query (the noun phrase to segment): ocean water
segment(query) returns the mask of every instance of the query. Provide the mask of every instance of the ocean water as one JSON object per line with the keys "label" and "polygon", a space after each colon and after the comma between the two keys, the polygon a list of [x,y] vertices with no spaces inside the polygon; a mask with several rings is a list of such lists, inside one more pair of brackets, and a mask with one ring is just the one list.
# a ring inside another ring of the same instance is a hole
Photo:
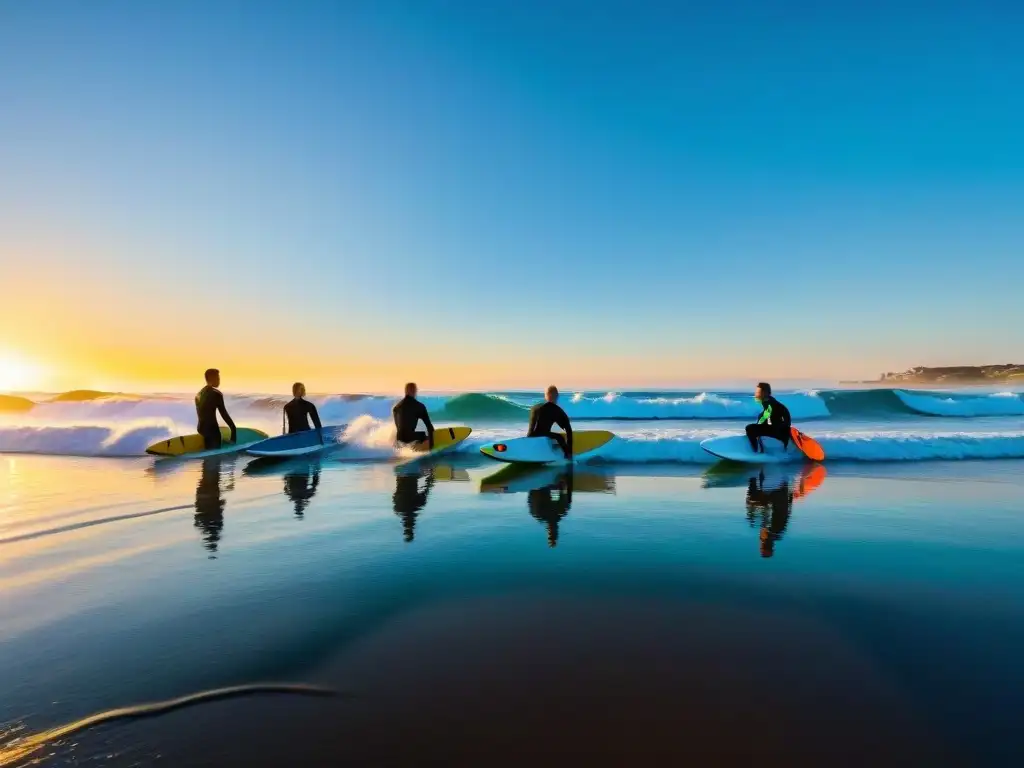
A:
{"label": "ocean water", "polygon": [[[832,459],[880,462],[897,461],[1024,458],[1024,402],[1020,391],[1007,388],[937,392],[883,389],[858,390],[828,389],[778,393],[802,429],[819,440]],[[698,448],[702,438],[736,432],[760,411],[749,393],[722,391],[566,392],[560,401],[575,423],[612,430],[621,438],[601,454],[603,459],[618,463],[707,463],[712,460]],[[173,395],[116,396],[74,401],[37,394],[32,408],[0,410],[0,452],[90,456],[139,456],[152,443],[196,428],[191,396]],[[423,396],[436,422],[469,424],[476,432],[463,451],[473,454],[482,442],[523,433],[528,407],[540,398],[535,393],[497,392]],[[390,452],[390,409],[394,398],[349,394],[314,397],[325,424],[349,424],[346,440],[348,458],[380,458]],[[228,395],[228,406],[237,424],[280,434],[282,398],[265,395]]]}
{"label": "ocean water", "polygon": [[[0,765],[470,765],[583,760],[595,764],[780,761],[834,764],[1020,764],[1019,714],[1024,706],[1024,524],[1022,460],[849,463],[768,468],[625,463],[525,472],[465,454],[405,474],[386,461],[331,457],[274,464],[232,457],[196,461],[7,455],[0,465]],[[181,707],[147,718],[102,719],[112,710],[195,696]]]}
{"label": "ocean water", "polygon": [[[163,462],[139,454],[147,443],[191,427],[191,402],[179,396],[45,402],[0,421],[0,765],[443,765],[751,763],[1021,765],[1020,713],[1024,708],[1024,435],[1017,394],[975,390],[946,393],[836,390],[781,394],[804,429],[819,438],[830,454],[826,464],[744,468],[711,463],[696,444],[701,437],[738,431],[754,406],[736,392],[583,393],[565,397],[573,417],[620,435],[598,461],[572,470],[522,470],[488,461],[474,449],[482,439],[519,433],[529,395],[508,392],[431,398],[438,421],[471,423],[477,441],[458,453],[409,472],[394,467],[386,398],[341,396],[318,399],[326,422],[348,422],[350,444],[318,459],[275,463],[239,456]],[[238,423],[274,430],[281,401],[251,395],[228,401]]]}

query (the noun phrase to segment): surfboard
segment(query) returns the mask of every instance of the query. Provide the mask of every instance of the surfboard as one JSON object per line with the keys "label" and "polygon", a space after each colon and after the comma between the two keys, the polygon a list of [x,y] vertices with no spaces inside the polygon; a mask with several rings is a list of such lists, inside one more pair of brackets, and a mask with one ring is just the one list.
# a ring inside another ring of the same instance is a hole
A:
{"label": "surfboard", "polygon": [[823,461],[825,457],[825,452],[817,441],[801,432],[794,427],[791,427],[791,432],[792,440],[796,445],[804,454],[808,458],[814,461]]}
{"label": "surfboard", "polygon": [[323,443],[316,429],[278,436],[264,440],[246,449],[247,454],[259,457],[280,457],[299,456],[313,454],[339,446],[347,425],[326,426],[322,430]]}
{"label": "surfboard", "polygon": [[805,459],[804,455],[796,445],[791,441],[788,446],[783,446],[782,442],[774,438],[766,437],[762,439],[765,452],[756,452],[752,450],[749,441],[745,435],[734,435],[706,439],[700,443],[700,447],[708,453],[721,459],[752,464],[767,464],[799,461]]}
{"label": "surfboard", "polygon": [[396,446],[400,457],[398,467],[408,466],[417,462],[423,461],[451,451],[455,449],[468,438],[472,431],[471,427],[463,426],[436,428],[434,434],[434,449],[429,451],[427,441],[412,445]]}
{"label": "surfboard", "polygon": [[[480,449],[483,454],[494,459],[511,463],[534,464],[569,464],[557,442],[550,437],[523,437],[485,445]],[[584,461],[593,457],[596,451],[606,445],[615,437],[613,433],[601,430],[573,431],[573,462]]]}
{"label": "surfboard", "polygon": [[263,431],[249,428],[237,428],[237,441],[231,445],[226,442],[230,437],[230,429],[226,427],[221,427],[222,440],[225,441],[221,448],[209,451],[205,450],[205,444],[202,436],[196,433],[179,436],[155,443],[146,448],[146,453],[152,455],[160,457],[176,457],[199,458],[237,452],[245,449],[267,438],[267,434]]}

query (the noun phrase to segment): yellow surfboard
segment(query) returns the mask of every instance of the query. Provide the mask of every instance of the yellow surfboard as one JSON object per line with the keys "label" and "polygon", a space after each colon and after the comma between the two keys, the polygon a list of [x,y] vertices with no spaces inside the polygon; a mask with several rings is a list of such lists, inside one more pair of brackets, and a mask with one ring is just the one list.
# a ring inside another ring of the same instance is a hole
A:
{"label": "yellow surfboard", "polygon": [[[151,455],[173,457],[206,452],[204,440],[201,435],[195,433],[176,437],[155,443],[146,448],[146,452]],[[267,434],[261,430],[242,428],[237,428],[237,441],[233,444],[228,444],[231,435],[229,427],[221,427],[221,433],[224,443],[221,450],[227,452],[238,450],[267,438]]]}
{"label": "yellow surfboard", "polygon": [[472,431],[471,427],[463,426],[436,428],[434,434],[434,447],[431,451],[427,441],[411,445],[403,446],[399,449],[402,460],[398,466],[404,466],[416,462],[425,460],[454,449],[468,438]]}

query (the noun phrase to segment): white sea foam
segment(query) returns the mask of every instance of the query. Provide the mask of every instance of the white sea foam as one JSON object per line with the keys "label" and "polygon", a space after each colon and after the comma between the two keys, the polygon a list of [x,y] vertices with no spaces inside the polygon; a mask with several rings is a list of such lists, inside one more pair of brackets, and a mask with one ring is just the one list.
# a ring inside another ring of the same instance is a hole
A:
{"label": "white sea foam", "polygon": [[[832,460],[891,461],[940,459],[1024,457],[1020,422],[1015,417],[1024,413],[1019,393],[974,394],[961,392],[944,394],[899,391],[865,392],[825,391],[780,394],[798,422],[829,415],[828,403],[843,397],[843,414],[852,413],[849,419],[816,422],[807,430],[819,439]],[[195,430],[195,411],[191,396],[149,396],[138,398],[111,398],[80,402],[42,402],[27,412],[0,414],[0,452],[114,456],[139,456],[150,443]],[[630,420],[630,424],[613,426],[621,437],[604,452],[608,461],[705,463],[712,460],[699,447],[699,440],[716,434],[737,434],[742,425],[725,420],[754,418],[759,408],[750,397],[717,393],[628,395],[610,392],[602,396],[578,394],[562,399],[578,429],[586,429],[589,419]],[[373,459],[393,452],[392,396],[337,395],[315,399],[325,425],[348,424],[346,455]],[[475,435],[463,450],[473,450],[488,436],[517,437],[525,425],[525,403],[534,401],[527,396],[475,395],[429,395],[422,398],[438,423],[469,423]],[[237,425],[261,429],[272,435],[281,433],[281,408],[288,398],[253,395],[227,396],[227,405]],[[991,416],[976,423],[986,431],[971,431],[963,420],[945,423],[914,416],[912,412],[940,416]],[[857,427],[857,408],[867,407],[875,433]],[[719,421],[712,429],[683,429],[686,419]],[[893,427],[914,424],[913,428],[890,430],[884,428],[891,418]]]}

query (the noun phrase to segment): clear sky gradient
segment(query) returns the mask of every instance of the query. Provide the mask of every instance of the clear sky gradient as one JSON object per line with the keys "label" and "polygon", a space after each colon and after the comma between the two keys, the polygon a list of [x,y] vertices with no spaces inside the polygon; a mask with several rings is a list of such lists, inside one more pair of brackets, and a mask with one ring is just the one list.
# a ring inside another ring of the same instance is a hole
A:
{"label": "clear sky gradient", "polygon": [[429,388],[664,386],[715,380],[866,377],[912,365],[1021,362],[1024,357],[1024,5],[1009,2],[693,3],[489,1],[219,2],[0,2],[0,364],[7,364],[7,386],[153,388],[192,386],[208,365],[222,368],[226,388],[283,390],[298,377],[315,390],[395,390],[409,377]]}

